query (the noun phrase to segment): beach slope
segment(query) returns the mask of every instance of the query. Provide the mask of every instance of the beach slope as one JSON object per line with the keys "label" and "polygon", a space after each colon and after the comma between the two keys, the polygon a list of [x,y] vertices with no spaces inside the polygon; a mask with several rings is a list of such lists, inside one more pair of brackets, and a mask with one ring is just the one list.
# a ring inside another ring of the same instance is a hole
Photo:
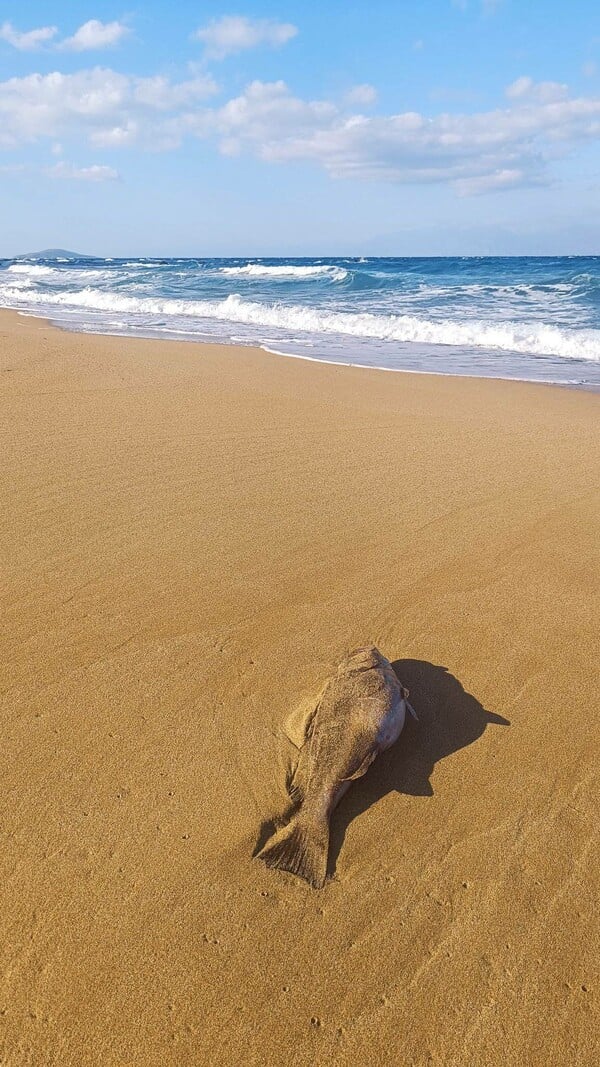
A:
{"label": "beach slope", "polygon": [[[593,1063],[598,1017],[598,590],[598,396],[554,387],[371,371],[288,359],[251,349],[68,334],[4,311],[0,315],[1,766],[0,1057],[5,1064],[98,1067],[222,1065],[584,1065]],[[283,803],[290,753],[280,729],[290,710],[315,693],[347,648],[373,641],[394,662],[419,717],[344,798],[333,819],[329,882],[320,892],[251,858]]]}

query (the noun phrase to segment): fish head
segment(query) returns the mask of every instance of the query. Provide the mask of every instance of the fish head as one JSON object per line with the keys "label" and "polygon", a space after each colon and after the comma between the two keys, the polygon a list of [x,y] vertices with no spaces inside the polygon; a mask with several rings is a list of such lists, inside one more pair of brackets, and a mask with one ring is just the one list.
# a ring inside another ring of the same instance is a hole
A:
{"label": "fish head", "polygon": [[350,671],[362,671],[380,667],[388,663],[374,645],[370,645],[354,649],[348,655],[338,668],[338,673]]}

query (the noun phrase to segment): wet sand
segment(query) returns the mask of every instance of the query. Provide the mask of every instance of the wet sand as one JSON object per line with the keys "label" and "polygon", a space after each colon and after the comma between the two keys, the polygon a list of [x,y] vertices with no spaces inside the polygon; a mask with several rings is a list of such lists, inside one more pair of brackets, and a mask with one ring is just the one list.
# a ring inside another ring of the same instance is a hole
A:
{"label": "wet sand", "polygon": [[[594,1063],[598,1020],[598,837],[599,398],[582,392],[518,383],[396,374],[311,363],[250,349],[68,334],[10,312],[0,312],[2,626],[0,632],[1,685],[0,1056],[4,1064],[121,1067],[232,1065],[586,1065]],[[347,794],[333,820],[329,883],[318,892],[251,859],[263,826],[282,806],[290,754],[279,728],[291,708],[318,688],[346,649],[372,640],[394,662],[420,718]]]}

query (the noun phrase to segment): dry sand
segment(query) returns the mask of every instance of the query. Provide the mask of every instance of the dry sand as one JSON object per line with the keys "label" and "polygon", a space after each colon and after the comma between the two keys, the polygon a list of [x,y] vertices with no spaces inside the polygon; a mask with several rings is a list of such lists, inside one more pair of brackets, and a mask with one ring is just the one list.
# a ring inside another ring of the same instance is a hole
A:
{"label": "dry sand", "polygon": [[[134,1067],[185,1065],[595,1065],[598,1016],[598,595],[598,396],[553,387],[388,373],[303,362],[246,349],[71,335],[5,311],[0,314],[2,631],[0,1058],[3,1065]],[[347,795],[333,820],[332,879],[320,893],[251,859],[262,823],[281,806],[288,753],[278,731],[290,708],[320,685],[345,648],[373,640],[398,667],[420,717]],[[511,724],[489,722],[489,711]]]}

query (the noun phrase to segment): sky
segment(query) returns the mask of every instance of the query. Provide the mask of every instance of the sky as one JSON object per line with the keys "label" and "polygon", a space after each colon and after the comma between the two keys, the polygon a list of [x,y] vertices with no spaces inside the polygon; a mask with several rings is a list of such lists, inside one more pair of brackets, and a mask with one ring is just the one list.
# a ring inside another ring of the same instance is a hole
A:
{"label": "sky", "polygon": [[426,0],[411,4],[392,0],[254,0],[229,3],[152,0],[124,7],[102,0],[28,0],[28,4],[0,1],[0,257],[56,246],[104,256],[503,255],[600,254],[600,4],[593,0]]}

